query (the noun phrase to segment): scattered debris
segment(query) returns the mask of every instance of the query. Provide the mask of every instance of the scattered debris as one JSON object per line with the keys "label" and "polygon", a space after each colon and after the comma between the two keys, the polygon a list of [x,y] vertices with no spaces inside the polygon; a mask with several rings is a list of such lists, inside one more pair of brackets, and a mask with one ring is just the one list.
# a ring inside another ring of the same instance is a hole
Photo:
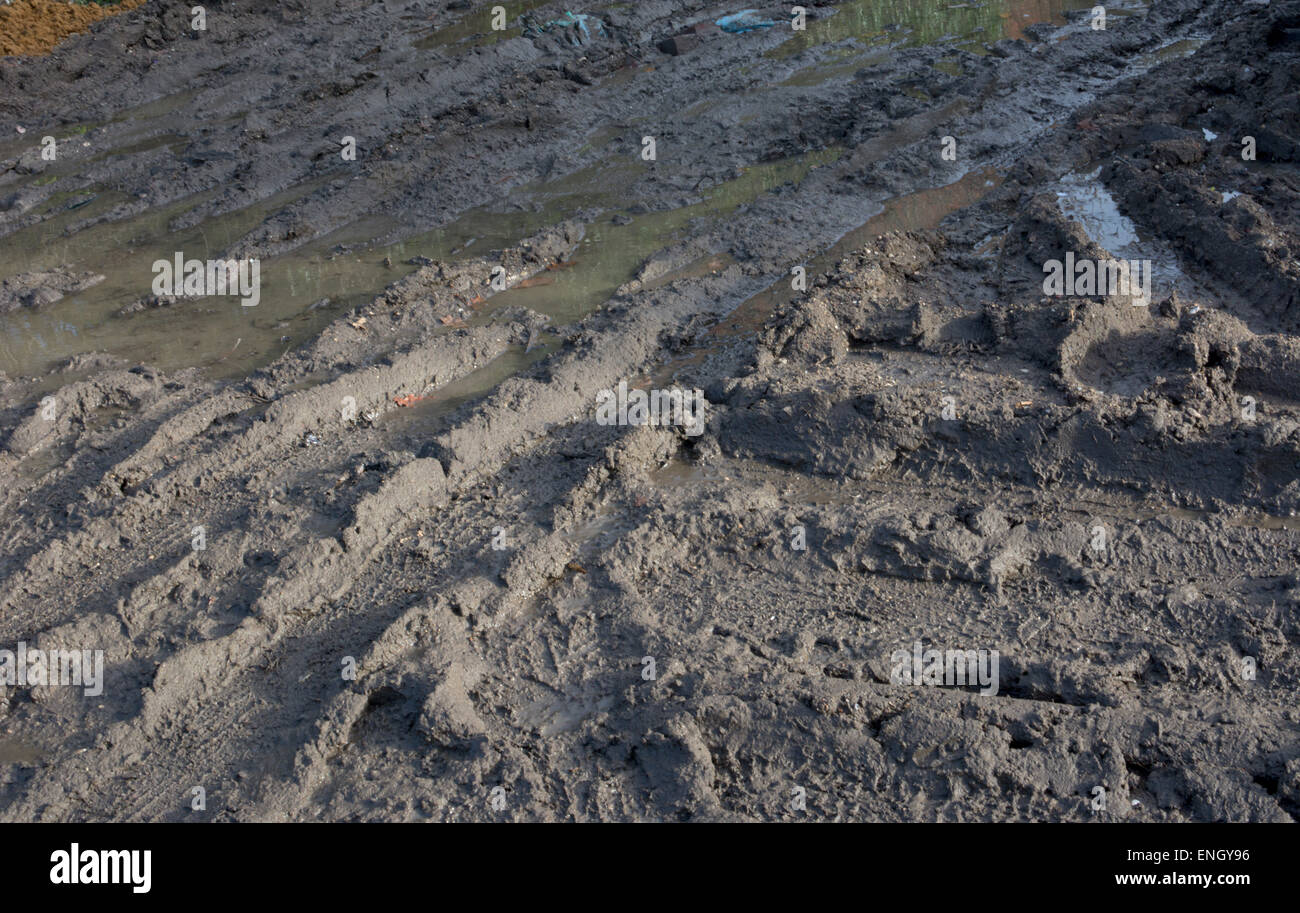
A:
{"label": "scattered debris", "polygon": [[770,28],[776,24],[773,20],[763,18],[756,10],[746,9],[733,14],[724,16],[716,20],[716,25],[725,32],[733,34],[739,34],[751,31]]}
{"label": "scattered debris", "polygon": [[583,46],[593,41],[593,30],[596,37],[605,37],[607,33],[602,19],[585,13],[577,14],[567,10],[561,18],[548,21],[541,25],[525,27],[524,34],[543,33],[559,30],[566,41],[576,46]]}

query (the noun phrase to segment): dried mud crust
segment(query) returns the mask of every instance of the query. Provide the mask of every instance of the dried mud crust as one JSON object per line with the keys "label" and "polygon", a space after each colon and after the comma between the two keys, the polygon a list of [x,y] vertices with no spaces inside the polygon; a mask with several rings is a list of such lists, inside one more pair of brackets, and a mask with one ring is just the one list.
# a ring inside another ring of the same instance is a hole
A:
{"label": "dried mud crust", "polygon": [[[56,422],[35,416],[35,387],[18,378],[4,395],[2,644],[98,645],[108,656],[105,694],[97,703],[60,688],[2,692],[4,735],[42,746],[40,761],[4,767],[0,813],[6,820],[393,820],[1289,820],[1300,814],[1298,603],[1300,424],[1292,269],[1295,112],[1300,49],[1285,40],[1300,4],[1155,3],[1140,32],[1040,31],[1033,42],[1003,42],[960,88],[935,75],[933,90],[953,97],[883,118],[862,100],[893,95],[890,81],[856,76],[792,131],[770,124],[764,147],[778,152],[829,129],[849,150],[840,162],[661,253],[595,313],[562,330],[563,348],[456,409],[400,413],[394,399],[437,393],[526,343],[543,318],[513,305],[489,323],[448,327],[489,284],[491,259],[432,263],[239,384],[85,358],[68,367]],[[1108,255],[1055,205],[1058,179],[1101,167],[1099,178],[1132,221],[1174,249],[1201,297],[1163,296],[1144,309],[1123,298],[1043,298],[1042,263],[1061,254]],[[733,309],[834,239],[864,200],[957,177],[933,154],[939,126],[1003,174],[1002,184],[931,231],[895,231],[844,251],[751,334],[726,331]],[[599,426],[591,417],[597,391],[666,371],[710,400],[706,434]],[[893,684],[889,656],[916,643],[1001,653],[998,694]],[[572,221],[503,253],[513,286],[569,255],[584,229]],[[1193,58],[1125,79],[1124,58],[1191,29],[1214,34]],[[702,11],[698,4],[637,4],[647,44]],[[316,225],[311,204],[273,217],[252,246],[283,242],[276,225]],[[728,253],[732,263],[701,277],[673,272],[702,254]],[[1232,138],[1249,126],[1264,140],[1243,174]],[[929,49],[901,52],[889,79],[928,69]],[[497,52],[554,63],[546,41]],[[593,49],[587,63],[638,46],[628,37]],[[206,788],[207,810],[189,809],[192,787]],[[524,144],[502,126],[502,158]],[[682,190],[661,185],[638,191],[661,201]],[[1230,177],[1242,196],[1213,207]]]}

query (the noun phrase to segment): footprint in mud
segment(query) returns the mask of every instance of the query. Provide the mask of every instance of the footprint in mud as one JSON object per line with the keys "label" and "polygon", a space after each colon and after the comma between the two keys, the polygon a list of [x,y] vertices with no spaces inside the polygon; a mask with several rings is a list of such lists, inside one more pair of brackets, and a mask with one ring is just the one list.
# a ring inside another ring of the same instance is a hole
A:
{"label": "footprint in mud", "polygon": [[1092,343],[1074,369],[1074,373],[1081,382],[1101,391],[1127,397],[1138,397],[1153,386],[1159,377],[1166,377],[1179,370],[1177,353],[1172,335],[1158,330],[1133,333],[1112,330],[1107,336]]}

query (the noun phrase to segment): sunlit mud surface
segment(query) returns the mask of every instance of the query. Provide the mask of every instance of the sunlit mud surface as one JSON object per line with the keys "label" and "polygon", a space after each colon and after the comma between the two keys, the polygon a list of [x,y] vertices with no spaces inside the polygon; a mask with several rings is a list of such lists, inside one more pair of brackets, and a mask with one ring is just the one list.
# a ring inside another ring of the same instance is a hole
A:
{"label": "sunlit mud surface", "polygon": [[[0,643],[102,652],[102,691],[51,682],[0,687],[0,819],[21,820],[756,820],[1291,821],[1300,815],[1300,629],[1300,236],[1300,1],[1160,0],[1106,6],[1068,0],[814,3],[800,31],[774,6],[735,26],[737,8],[690,0],[569,5],[550,2],[452,3],[234,3],[215,5],[200,39],[176,5],[149,2],[64,43],[48,58],[0,58]],[[892,658],[917,646],[998,653],[999,677],[986,688],[907,682]],[[156,290],[156,262],[257,261],[256,301],[213,288]],[[1149,300],[1117,286],[1057,294],[1044,278],[1069,253],[1072,263],[1151,262]],[[704,405],[652,424],[625,408],[640,394]],[[188,802],[195,782],[210,796],[203,812]]]}

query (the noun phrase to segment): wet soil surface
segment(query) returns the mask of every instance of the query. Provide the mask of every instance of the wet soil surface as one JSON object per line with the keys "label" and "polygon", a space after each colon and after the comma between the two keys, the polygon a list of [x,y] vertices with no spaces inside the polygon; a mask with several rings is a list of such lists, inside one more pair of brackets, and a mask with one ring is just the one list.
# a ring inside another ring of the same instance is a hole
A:
{"label": "wet soil surface", "polygon": [[[149,1],[36,59],[0,59],[0,646],[104,651],[103,693],[57,684],[0,688],[0,817],[9,820],[1291,820],[1300,815],[1300,519],[1300,1],[1170,0],[1111,7],[1101,29],[1084,2],[810,4],[806,30],[793,31],[783,7],[757,10],[774,25],[731,33],[712,24],[735,8],[688,0],[617,4],[509,3],[499,31],[488,3],[328,3],[211,2],[202,32],[172,5]],[[156,293],[152,263],[176,256],[261,262],[260,301]],[[702,426],[603,423],[599,405],[620,386],[701,391]],[[1050,294],[1044,268],[1066,258],[1151,262],[1149,297],[1114,288]],[[930,649],[997,657],[992,686],[903,674]]]}

